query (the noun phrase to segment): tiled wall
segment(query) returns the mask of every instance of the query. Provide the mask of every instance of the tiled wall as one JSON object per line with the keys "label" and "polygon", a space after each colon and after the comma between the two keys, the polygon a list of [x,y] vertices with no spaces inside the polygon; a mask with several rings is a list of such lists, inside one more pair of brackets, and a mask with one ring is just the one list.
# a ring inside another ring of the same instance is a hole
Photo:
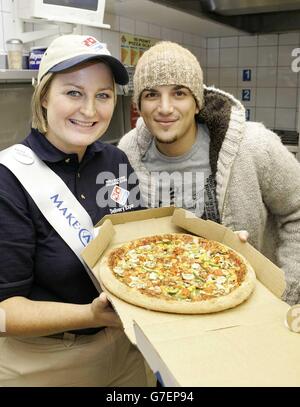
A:
{"label": "tiled wall", "polygon": [[[298,125],[298,116],[300,93],[300,84],[299,73],[292,71],[292,61],[296,58],[291,55],[293,49],[300,48],[300,33],[287,33],[252,36],[245,36],[221,38],[207,38],[207,60],[206,83],[221,88],[235,95],[246,107],[251,120],[262,122],[268,127],[273,129],[296,130]],[[251,70],[251,81],[243,81],[243,70]],[[247,97],[250,93],[244,90],[250,90],[251,100],[242,100],[243,89]]]}

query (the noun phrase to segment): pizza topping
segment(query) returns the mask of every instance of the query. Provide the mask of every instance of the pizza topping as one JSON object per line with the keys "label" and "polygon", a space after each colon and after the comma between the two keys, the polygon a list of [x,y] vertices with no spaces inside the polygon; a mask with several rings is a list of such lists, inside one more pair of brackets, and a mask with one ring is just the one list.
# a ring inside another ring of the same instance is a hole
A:
{"label": "pizza topping", "polygon": [[194,280],[195,277],[194,274],[189,274],[183,273],[181,274],[184,280]]}
{"label": "pizza topping", "polygon": [[217,242],[207,240],[200,237],[182,234],[171,234],[173,235],[152,236],[130,242],[112,252],[109,260],[109,264],[115,275],[122,283],[135,288],[148,295],[171,300],[194,301],[205,300],[228,294],[237,287],[243,281],[245,274],[245,265],[234,251],[221,245]]}
{"label": "pizza topping", "polygon": [[114,270],[113,270],[116,274],[120,275],[123,275],[123,271],[124,271],[122,267],[114,267]]}

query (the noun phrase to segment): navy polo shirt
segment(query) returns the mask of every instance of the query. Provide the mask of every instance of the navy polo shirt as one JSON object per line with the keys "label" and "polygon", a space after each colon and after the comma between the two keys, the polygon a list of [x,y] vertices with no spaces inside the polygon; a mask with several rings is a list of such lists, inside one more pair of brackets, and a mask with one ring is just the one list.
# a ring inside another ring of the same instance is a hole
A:
{"label": "navy polo shirt", "polygon": [[[5,166],[0,165],[0,251],[1,255],[0,270],[0,301],[13,296],[24,296],[33,300],[56,301],[80,304],[90,303],[98,294],[90,278],[78,258],[47,221],[29,195],[16,178]],[[130,175],[135,178],[131,167],[125,154],[116,147],[97,141],[88,147],[82,161],[78,162],[77,154],[67,154],[57,149],[41,134],[36,130],[32,130],[28,137],[22,143],[31,148],[65,183],[89,214],[94,225],[105,215],[124,209],[124,205],[110,199],[115,185],[129,191],[138,190],[137,183],[126,183]],[[139,209],[139,202],[137,198],[134,204],[131,209]],[[123,164],[121,175],[119,164]],[[125,207],[130,209],[130,204]]]}

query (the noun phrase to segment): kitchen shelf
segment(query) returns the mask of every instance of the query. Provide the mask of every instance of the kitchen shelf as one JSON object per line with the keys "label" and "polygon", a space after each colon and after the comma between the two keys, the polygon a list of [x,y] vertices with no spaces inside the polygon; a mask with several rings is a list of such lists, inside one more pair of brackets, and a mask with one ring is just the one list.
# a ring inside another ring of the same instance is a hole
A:
{"label": "kitchen shelf", "polygon": [[0,83],[31,83],[33,78],[36,78],[37,76],[38,71],[36,70],[18,70],[0,69]]}

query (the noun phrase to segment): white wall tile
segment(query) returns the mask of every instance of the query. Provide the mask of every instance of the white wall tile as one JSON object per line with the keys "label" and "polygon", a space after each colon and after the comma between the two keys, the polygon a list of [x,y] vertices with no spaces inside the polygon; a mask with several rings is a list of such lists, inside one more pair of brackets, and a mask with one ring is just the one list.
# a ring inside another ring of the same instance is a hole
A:
{"label": "white wall tile", "polygon": [[277,64],[278,54],[278,50],[276,46],[261,46],[263,47],[258,47],[258,66],[276,66]]}
{"label": "white wall tile", "polygon": [[179,44],[183,44],[183,33],[181,31],[177,31],[173,30],[173,41]]}
{"label": "white wall tile", "polygon": [[219,87],[219,69],[217,68],[207,68],[206,73],[206,82],[207,86],[212,86]]}
{"label": "white wall tile", "polygon": [[105,13],[104,22],[105,24],[109,24],[111,26],[111,30],[116,31],[120,31],[120,17],[116,15],[110,14]]}
{"label": "white wall tile", "polygon": [[296,121],[296,109],[278,108],[277,108],[275,112],[275,129],[293,130],[295,129]]}
{"label": "white wall tile", "polygon": [[244,66],[253,67],[257,65],[257,48],[255,47],[241,47],[240,49],[239,47],[238,58],[238,65],[240,66]]}
{"label": "white wall tile", "polygon": [[203,48],[207,48],[207,39],[206,38],[202,38],[201,41],[201,47]]}
{"label": "white wall tile", "polygon": [[238,48],[221,48],[220,51],[220,66],[225,67],[236,67],[238,64]]}
{"label": "white wall tile", "polygon": [[298,74],[292,71],[289,67],[287,68],[283,67],[279,67],[278,69],[277,80],[277,86],[280,87],[297,87],[298,75]]}
{"label": "white wall tile", "polygon": [[205,48],[201,48],[199,49],[198,58],[199,62],[203,70],[207,65],[206,56],[207,53]]}
{"label": "white wall tile", "polygon": [[120,34],[121,33],[112,31],[106,30],[105,29],[102,33],[102,41],[107,44],[109,50],[111,54],[115,57],[120,59]]}
{"label": "white wall tile", "polygon": [[276,99],[276,89],[274,88],[270,88],[258,87],[256,93],[256,107],[268,107],[273,108],[275,107]]}
{"label": "white wall tile", "polygon": [[276,106],[279,107],[296,108],[297,104],[297,88],[277,88],[277,95]]}
{"label": "white wall tile", "polygon": [[270,129],[274,129],[275,123],[275,109],[273,108],[264,108],[256,107],[256,114],[255,121],[260,122],[262,122],[266,127]]}
{"label": "white wall tile", "polygon": [[258,38],[258,45],[261,46],[266,46],[277,45],[278,43],[278,34],[268,34],[266,35],[259,35]]}
{"label": "white wall tile", "polygon": [[219,65],[219,48],[215,48],[217,49],[207,49],[207,67],[218,67]]}
{"label": "white wall tile", "polygon": [[202,39],[203,38],[197,35],[193,35],[193,45],[199,47],[203,47]]}
{"label": "white wall tile", "polygon": [[224,37],[220,39],[220,47],[223,48],[233,48],[238,47],[238,37]]}
{"label": "white wall tile", "polygon": [[161,30],[161,38],[166,41],[173,41],[173,31],[171,29],[164,27],[162,27]]}
{"label": "white wall tile", "polygon": [[242,47],[257,46],[258,42],[258,38],[257,35],[252,35],[254,36],[240,36],[239,39],[239,46]]}
{"label": "white wall tile", "polygon": [[208,38],[207,41],[207,48],[213,48],[211,49],[218,48],[219,48],[219,44],[220,42],[219,38]]}
{"label": "white wall tile", "polygon": [[[249,68],[248,66],[246,67],[239,67],[238,70],[238,86],[241,87],[246,87],[244,86],[250,87],[254,87],[256,86],[257,78],[257,69],[254,67]],[[243,70],[245,69],[250,69],[251,71],[251,81],[243,81]]]}
{"label": "white wall tile", "polygon": [[151,24],[149,24],[149,36],[154,38],[161,39],[161,27],[157,25]]}
{"label": "white wall tile", "polygon": [[237,68],[223,68],[223,66],[220,70],[219,77],[219,84],[220,88],[227,87],[237,87]]}
{"label": "white wall tile", "polygon": [[300,42],[299,33],[286,33],[284,34],[279,34],[279,45],[291,45],[289,44],[295,45],[299,45]]}
{"label": "white wall tile", "polygon": [[295,47],[296,46],[290,45],[280,45],[278,48],[278,66],[291,66],[292,60],[293,62],[294,57],[292,57],[292,52]]}
{"label": "white wall tile", "polygon": [[257,70],[257,86],[260,87],[274,87],[276,86],[277,74],[277,68],[275,67],[258,67]]}
{"label": "white wall tile", "polygon": [[127,18],[125,17],[121,17],[120,15],[120,30],[121,32],[134,34],[135,30],[135,21],[132,19]]}
{"label": "white wall tile", "polygon": [[13,5],[12,0],[1,0],[1,10],[7,12],[12,12],[13,8]]}
{"label": "white wall tile", "polygon": [[139,21],[136,20],[135,23],[135,33],[136,35],[148,37],[149,35],[149,24],[147,22]]}
{"label": "white wall tile", "polygon": [[193,45],[193,35],[190,33],[188,33],[184,32],[183,35],[183,44],[188,45]]}

